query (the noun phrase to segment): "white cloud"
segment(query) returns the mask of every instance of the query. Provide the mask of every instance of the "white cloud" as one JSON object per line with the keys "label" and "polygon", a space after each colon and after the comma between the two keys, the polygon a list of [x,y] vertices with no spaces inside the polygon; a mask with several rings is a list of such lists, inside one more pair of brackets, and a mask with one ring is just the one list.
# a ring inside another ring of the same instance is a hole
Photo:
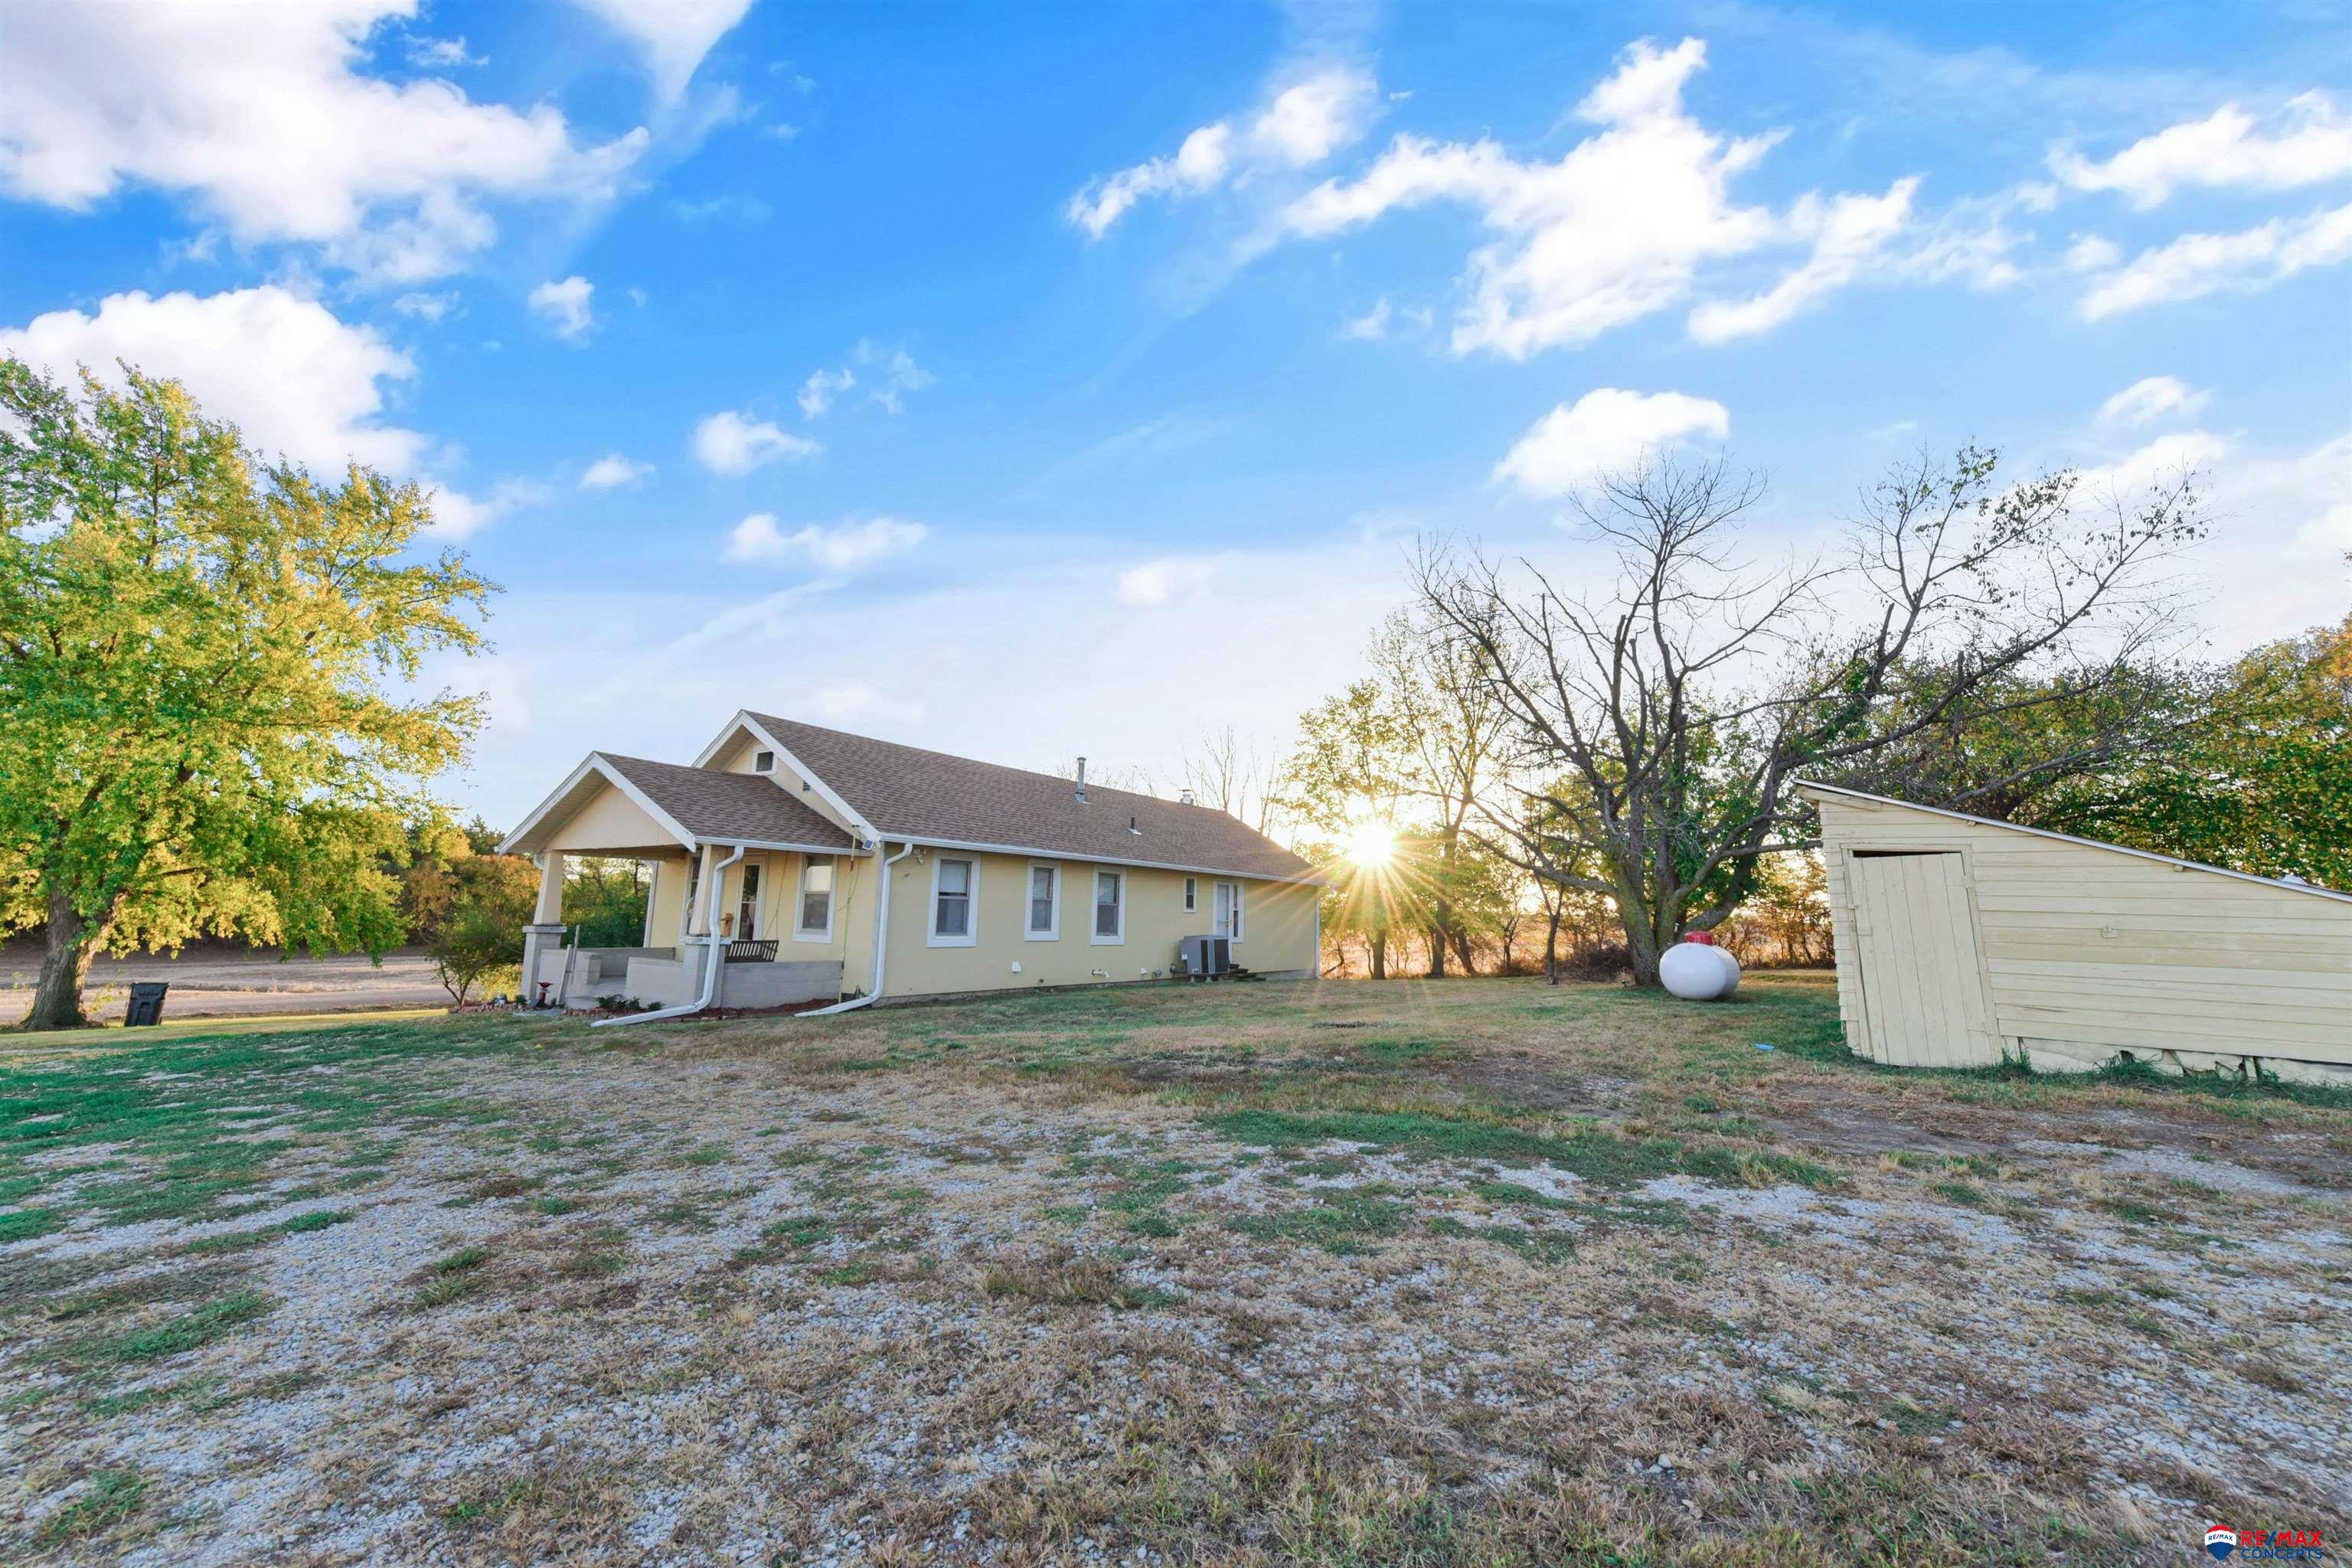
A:
{"label": "white cloud", "polygon": [[1119,574],[1116,583],[1118,602],[1132,605],[1157,605],[1205,587],[1214,573],[1210,563],[1195,559],[1169,558],[1147,563]]}
{"label": "white cloud", "polygon": [[828,412],[836,395],[856,385],[856,374],[846,366],[837,371],[817,370],[808,377],[798,395],[798,405],[805,417],[814,419]]}
{"label": "white cloud", "polygon": [[1069,221],[1086,230],[1090,239],[1100,239],[1139,199],[1161,194],[1193,195],[1212,188],[1222,181],[1230,164],[1231,126],[1221,121],[1192,131],[1172,156],[1155,158],[1090,183],[1069,199],[1065,210]]}
{"label": "white cloud", "polygon": [[583,474],[578,486],[583,490],[605,490],[635,485],[653,470],[652,464],[635,462],[618,452],[602,458],[592,463]]}
{"label": "white cloud", "polygon": [[1569,493],[1591,480],[1632,468],[1646,456],[1667,452],[1693,435],[1725,440],[1729,433],[1729,415],[1723,404],[1678,393],[1646,394],[1601,387],[1586,394],[1572,405],[1561,403],[1529,429],[1495,468],[1494,479],[1513,481],[1526,495],[1551,499]]}
{"label": "white cloud", "polygon": [[1814,248],[1811,258],[1768,291],[1741,300],[1710,300],[1692,311],[1688,324],[1691,334],[1701,342],[1713,342],[1769,330],[1786,321],[1811,302],[1852,281],[1906,226],[1917,177],[1902,178],[1883,196],[1842,195],[1825,206],[1811,194],[1801,199],[1791,217],[1791,228],[1814,235]]}
{"label": "white cloud", "polygon": [[2121,260],[2122,251],[2115,242],[2102,236],[2087,234],[2074,237],[2063,256],[2063,264],[2069,271],[2079,273],[2103,271],[2115,266]]}
{"label": "white cloud", "polygon": [[2288,189],[2352,175],[2352,122],[2326,93],[2309,92],[2291,100],[2273,115],[2268,131],[2237,103],[2227,103],[2203,121],[2178,124],[2139,141],[2103,162],[2091,162],[2070,148],[2053,149],[2048,164],[2061,181],[2078,191],[2116,191],[2141,210],[2158,205],[2184,186],[2241,187],[2267,190]]}
{"label": "white cloud", "polygon": [[59,377],[71,378],[79,363],[118,384],[118,359],[149,374],[181,381],[208,415],[236,422],[248,445],[335,475],[352,459],[399,475],[414,471],[428,445],[423,434],[383,423],[384,384],[407,380],[416,374],[413,361],[368,326],[345,324],[324,306],[274,284],[211,295],[122,293],[103,298],[94,315],[67,309],[37,316],[24,327],[0,330],[0,349]]}
{"label": "white cloud", "polygon": [[2097,412],[2096,423],[2110,426],[2131,426],[2147,423],[2169,415],[2194,416],[2210,400],[2210,393],[2191,388],[2179,378],[2168,374],[2144,378],[2107,399]]}
{"label": "white cloud", "polygon": [[574,0],[639,47],[658,95],[666,103],[679,98],[708,53],[749,11],[751,0]]}
{"label": "white cloud", "polygon": [[874,390],[873,398],[894,416],[902,410],[904,394],[928,387],[937,378],[915,362],[903,344],[887,347],[872,340],[860,340],[854,352],[856,362],[879,371],[882,384]]}
{"label": "white cloud", "polygon": [[884,516],[829,524],[810,524],[786,535],[772,513],[749,514],[731,531],[724,556],[730,561],[745,562],[804,559],[828,575],[845,575],[874,561],[914,548],[926,538],[929,531],[923,524]]}
{"label": "white cloud", "polygon": [[722,411],[700,421],[694,431],[693,445],[698,459],[713,471],[733,475],[745,474],[774,459],[802,460],[812,458],[823,449],[818,442],[783,431],[771,422],[755,422],[734,411]]}
{"label": "white cloud", "polygon": [[[1765,156],[1782,132],[1729,140],[1702,127],[1682,105],[1683,86],[1706,63],[1705,45],[1692,37],[1665,51],[1644,39],[1621,53],[1615,71],[1576,106],[1577,116],[1600,127],[1554,163],[1516,161],[1492,140],[1451,144],[1403,134],[1357,179],[1327,182],[1290,205],[1286,223],[1297,237],[1328,237],[1373,222],[1391,212],[1444,199],[1469,205],[1494,237],[1471,254],[1465,272],[1469,293],[1451,336],[1456,353],[1486,350],[1516,360],[1545,349],[1580,342],[1684,299],[1701,263],[1759,249],[1811,226],[1827,247],[1795,281],[1722,320],[1733,324],[1776,314],[1820,293],[1885,238],[1874,229],[1907,209],[1909,185],[1900,181],[1884,197],[1837,197],[1824,207],[1818,197],[1784,223],[1762,208],[1733,205],[1729,181]],[[1862,256],[1841,255],[1840,246],[1859,247]]]}
{"label": "white cloud", "polygon": [[1379,97],[1371,76],[1349,65],[1325,65],[1281,88],[1251,120],[1245,135],[1237,135],[1231,121],[1221,120],[1191,131],[1173,154],[1157,157],[1091,182],[1070,198],[1065,208],[1067,219],[1097,241],[1128,212],[1148,196],[1194,196],[1242,177],[1244,171],[1297,169],[1320,163],[1363,133]]}
{"label": "white cloud", "polygon": [[1352,67],[1328,68],[1280,91],[1251,127],[1251,142],[1259,152],[1294,168],[1318,163],[1361,134],[1377,95],[1377,85],[1370,75]]}
{"label": "white cloud", "polygon": [[2153,488],[2168,484],[2186,475],[2211,476],[2218,462],[2231,452],[2232,443],[2226,437],[2200,428],[2163,435],[2111,463],[2088,467],[2080,471],[2080,486],[2095,499],[2114,495],[2126,500]]}
{"label": "white cloud", "polygon": [[454,294],[414,291],[398,296],[393,302],[394,309],[401,314],[437,322],[444,318],[457,301]]}
{"label": "white cloud", "polygon": [[452,38],[409,37],[404,46],[409,64],[421,69],[435,69],[463,66],[476,66],[487,63],[486,58],[470,56],[463,36]]}
{"label": "white cloud", "polygon": [[1342,324],[1342,334],[1348,338],[1360,341],[1375,341],[1385,338],[1392,312],[1391,301],[1383,295],[1365,315],[1349,320]]}
{"label": "white cloud", "polygon": [[0,88],[0,194],[53,206],[85,211],[132,183],[185,197],[241,244],[295,242],[319,246],[327,263],[400,284],[455,271],[494,239],[498,227],[484,205],[489,198],[590,202],[605,198],[648,143],[642,128],[597,147],[577,144],[562,112],[543,102],[525,111],[474,101],[445,79],[391,83],[362,74],[376,24],[414,10],[405,0],[324,0],[269,9],[265,26],[246,7],[194,5],[42,5],[10,8],[5,88]]}
{"label": "white cloud", "polygon": [[426,480],[433,520],[432,532],[447,539],[461,540],[519,510],[542,504],[551,497],[547,486],[534,480],[508,479],[495,486],[487,497],[477,499],[438,481]]}
{"label": "white cloud", "polygon": [[582,276],[574,275],[562,280],[543,282],[530,290],[526,301],[530,310],[549,322],[557,336],[569,342],[581,342],[594,325],[591,306],[593,285]]}
{"label": "white cloud", "polygon": [[2121,268],[2098,279],[2081,301],[2080,311],[2087,321],[2163,302],[2193,299],[2221,290],[2253,291],[2308,268],[2352,261],[2352,204],[2295,220],[2274,219],[2252,229],[2231,235],[2189,234],[2137,257]]}

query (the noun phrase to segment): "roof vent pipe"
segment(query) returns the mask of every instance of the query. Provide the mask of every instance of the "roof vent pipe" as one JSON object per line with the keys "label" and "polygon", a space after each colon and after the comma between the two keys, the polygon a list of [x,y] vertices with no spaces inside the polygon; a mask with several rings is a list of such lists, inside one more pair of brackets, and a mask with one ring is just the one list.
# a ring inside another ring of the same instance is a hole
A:
{"label": "roof vent pipe", "polygon": [[1086,801],[1086,777],[1087,759],[1081,754],[1076,760],[1076,776],[1074,798],[1082,803]]}
{"label": "roof vent pipe", "polygon": [[1195,805],[1197,802],[1194,792],[1189,788],[1181,790],[1180,796],[1180,804],[1187,806]]}
{"label": "roof vent pipe", "polygon": [[1131,816],[1127,830],[1131,834],[1140,835],[1140,830],[1138,816]]}

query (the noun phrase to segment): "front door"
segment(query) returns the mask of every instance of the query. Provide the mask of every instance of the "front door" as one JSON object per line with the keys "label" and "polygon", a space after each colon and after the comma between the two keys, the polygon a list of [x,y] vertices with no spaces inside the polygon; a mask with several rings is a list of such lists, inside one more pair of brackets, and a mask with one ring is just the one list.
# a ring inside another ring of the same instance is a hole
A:
{"label": "front door", "polygon": [[1231,939],[1235,936],[1235,884],[1221,881],[1213,884],[1213,935]]}
{"label": "front door", "polygon": [[746,862],[741,868],[739,910],[733,935],[736,940],[756,940],[761,868],[759,863]]}
{"label": "front door", "polygon": [[1959,852],[1856,853],[1851,861],[1863,1001],[1872,1059],[1891,1065],[1944,1067],[1993,1066],[2000,1058],[1988,1016],[1976,930]]}

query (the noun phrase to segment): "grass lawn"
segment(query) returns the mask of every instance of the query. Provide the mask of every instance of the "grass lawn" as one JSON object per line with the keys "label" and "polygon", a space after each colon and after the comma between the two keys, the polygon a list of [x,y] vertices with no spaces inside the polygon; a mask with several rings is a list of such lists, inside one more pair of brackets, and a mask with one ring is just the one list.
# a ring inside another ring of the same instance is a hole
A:
{"label": "grass lawn", "polygon": [[0,1060],[0,1552],[11,1560],[155,1563],[1168,1562],[1455,1564],[2186,1563],[2210,1522],[2347,1533],[2352,1475],[2352,1101],[2314,1091],[1877,1070],[1844,1056],[1827,976],[1762,976],[1727,1007],[1535,982],[1367,983],[1130,990],[624,1031],[495,1016],[13,1042]]}

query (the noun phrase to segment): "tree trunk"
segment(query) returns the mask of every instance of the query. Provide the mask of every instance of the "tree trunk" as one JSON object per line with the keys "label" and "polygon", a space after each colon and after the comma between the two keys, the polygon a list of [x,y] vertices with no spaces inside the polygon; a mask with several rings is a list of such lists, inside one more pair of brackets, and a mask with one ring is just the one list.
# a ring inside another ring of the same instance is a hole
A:
{"label": "tree trunk", "polygon": [[1633,982],[1637,987],[1654,988],[1661,984],[1658,963],[1663,945],[1654,926],[1654,917],[1640,900],[1630,898],[1621,889],[1618,897]]}
{"label": "tree trunk", "polygon": [[1555,986],[1559,984],[1559,976],[1557,942],[1560,921],[1558,910],[1548,910],[1548,926],[1545,951],[1545,975],[1547,984]]}
{"label": "tree trunk", "polygon": [[1454,932],[1455,952],[1465,976],[1475,976],[1477,972],[1475,963],[1470,934],[1466,930]]}
{"label": "tree trunk", "polygon": [[1370,977],[1376,980],[1386,979],[1386,952],[1387,939],[1384,932],[1371,937],[1370,942],[1371,966]]}
{"label": "tree trunk", "polygon": [[30,1011],[23,1026],[29,1031],[88,1026],[90,1021],[81,1008],[81,993],[100,936],[74,908],[68,892],[54,889],[49,895],[49,916],[46,930],[46,948]]}
{"label": "tree trunk", "polygon": [[1441,979],[1446,976],[1446,934],[1442,925],[1432,925],[1427,931],[1428,947],[1429,951],[1426,973],[1429,979]]}

